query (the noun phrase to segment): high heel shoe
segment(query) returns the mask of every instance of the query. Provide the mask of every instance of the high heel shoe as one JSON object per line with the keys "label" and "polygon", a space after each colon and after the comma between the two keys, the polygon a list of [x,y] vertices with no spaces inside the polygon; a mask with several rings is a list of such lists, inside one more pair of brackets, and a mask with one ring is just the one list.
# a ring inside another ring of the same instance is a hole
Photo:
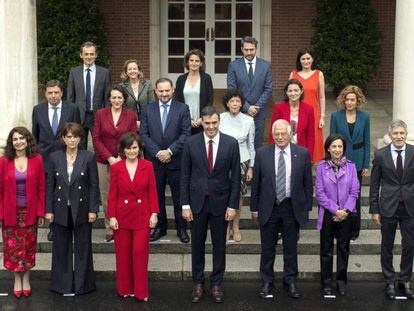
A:
{"label": "high heel shoe", "polygon": [[15,296],[18,300],[22,295],[23,291],[21,290],[13,290],[14,297]]}
{"label": "high heel shoe", "polygon": [[31,294],[32,289],[31,291],[31,289],[25,290],[23,289],[22,291],[24,296],[27,297],[29,297]]}

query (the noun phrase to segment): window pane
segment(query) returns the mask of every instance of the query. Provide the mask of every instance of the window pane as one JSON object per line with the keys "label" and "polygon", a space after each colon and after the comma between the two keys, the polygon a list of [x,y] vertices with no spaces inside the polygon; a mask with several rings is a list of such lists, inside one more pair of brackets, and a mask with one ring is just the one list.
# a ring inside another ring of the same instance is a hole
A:
{"label": "window pane", "polygon": [[215,73],[222,73],[226,74],[227,73],[228,65],[231,60],[231,58],[216,58],[215,61]]}
{"label": "window pane", "polygon": [[231,4],[215,4],[215,18],[219,20],[227,19],[231,19]]}
{"label": "window pane", "polygon": [[216,38],[230,38],[231,36],[231,22],[215,22],[215,34]]}
{"label": "window pane", "polygon": [[198,49],[205,53],[205,40],[189,40],[189,50],[194,49]]}
{"label": "window pane", "polygon": [[168,61],[168,72],[171,73],[182,73],[184,72],[183,59],[179,58],[169,58]]}
{"label": "window pane", "polygon": [[215,55],[221,55],[230,56],[231,54],[231,41],[229,40],[216,40],[215,43]]}
{"label": "window pane", "polygon": [[204,38],[206,29],[205,28],[205,22],[189,22],[189,36],[192,37],[200,37]]}
{"label": "window pane", "polygon": [[184,4],[169,4],[168,7],[168,19],[172,20],[177,19],[184,19]]}
{"label": "window pane", "polygon": [[236,56],[242,56],[241,47],[241,43],[240,39],[237,39],[236,42]]}
{"label": "window pane", "polygon": [[247,35],[250,36],[252,35],[252,23],[250,22],[236,22],[236,37],[242,37]]}
{"label": "window pane", "polygon": [[192,3],[194,4],[189,4],[189,19],[205,19],[205,6],[204,4],[200,4]]}
{"label": "window pane", "polygon": [[184,22],[168,22],[168,36],[171,37],[180,37],[180,38],[184,37]]}
{"label": "window pane", "polygon": [[184,40],[168,40],[168,54],[171,55],[177,55],[181,56],[184,55]]}
{"label": "window pane", "polygon": [[236,4],[236,19],[252,19],[252,4]]}

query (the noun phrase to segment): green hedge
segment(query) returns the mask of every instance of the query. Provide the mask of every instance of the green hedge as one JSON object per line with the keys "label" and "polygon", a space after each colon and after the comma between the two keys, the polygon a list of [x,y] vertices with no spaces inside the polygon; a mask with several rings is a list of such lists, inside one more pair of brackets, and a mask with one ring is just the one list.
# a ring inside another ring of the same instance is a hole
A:
{"label": "green hedge", "polygon": [[58,79],[66,86],[70,68],[82,64],[82,61],[79,56],[81,44],[86,41],[93,41],[98,47],[98,57],[96,63],[107,67],[109,65],[108,56],[106,48],[106,39],[103,27],[103,18],[98,8],[97,0],[41,0],[37,2],[37,33],[38,55],[38,71],[39,87],[42,88],[45,82],[52,79]]}
{"label": "green hedge", "polygon": [[381,36],[378,28],[377,17],[371,5],[370,0],[317,0],[317,18],[314,25],[314,35],[312,40],[312,44],[319,61],[319,67],[324,73],[328,84],[335,89],[339,89],[349,84],[354,84],[363,87],[373,78],[380,64],[380,60]]}

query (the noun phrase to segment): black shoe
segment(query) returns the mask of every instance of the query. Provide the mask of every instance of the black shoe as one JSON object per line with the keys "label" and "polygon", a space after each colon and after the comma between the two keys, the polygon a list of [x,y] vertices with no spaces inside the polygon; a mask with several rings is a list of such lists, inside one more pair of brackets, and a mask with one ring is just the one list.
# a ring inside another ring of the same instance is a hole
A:
{"label": "black shoe", "polygon": [[270,298],[274,298],[273,293],[273,284],[271,283],[265,283],[261,289],[260,294],[259,292],[259,297],[262,298],[268,299]]}
{"label": "black shoe", "polygon": [[409,299],[414,299],[414,293],[410,288],[410,282],[400,282],[399,285],[399,289],[401,289],[405,296]]}
{"label": "black shoe", "polygon": [[283,287],[287,292],[290,297],[295,299],[299,299],[301,296],[300,292],[299,292],[297,287],[295,283],[293,282],[289,284],[283,283]]}
{"label": "black shoe", "polygon": [[215,303],[223,303],[224,301],[224,294],[221,286],[219,285],[213,285],[211,289],[211,295]]}
{"label": "black shoe", "polygon": [[151,242],[159,240],[160,238],[166,235],[166,230],[162,230],[157,228],[155,229],[154,229],[150,236],[150,240]]}
{"label": "black shoe", "polygon": [[47,240],[51,242],[53,241],[53,232],[49,227],[49,231],[47,236]]}
{"label": "black shoe", "polygon": [[346,283],[343,281],[338,281],[337,283],[337,287],[339,294],[343,296],[346,295]]}
{"label": "black shoe", "polygon": [[187,243],[191,240],[190,239],[185,229],[183,230],[181,230],[177,231],[177,236],[178,236],[180,241],[183,243]]}
{"label": "black shoe", "polygon": [[391,300],[395,300],[396,293],[395,292],[395,288],[394,284],[387,284],[385,290],[386,297]]}
{"label": "black shoe", "polygon": [[192,302],[194,303],[198,303],[202,299],[204,292],[204,285],[200,283],[196,283],[195,285],[194,283],[192,294]]}

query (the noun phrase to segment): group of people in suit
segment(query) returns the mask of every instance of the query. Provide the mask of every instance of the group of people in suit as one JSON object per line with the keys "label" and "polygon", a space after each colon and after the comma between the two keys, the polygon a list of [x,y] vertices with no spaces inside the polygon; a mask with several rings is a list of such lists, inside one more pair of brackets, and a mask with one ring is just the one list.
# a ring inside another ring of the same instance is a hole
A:
{"label": "group of people in suit", "polygon": [[[165,191],[167,183],[171,190],[177,236],[182,243],[189,243],[186,223],[190,223],[193,281],[192,302],[201,302],[205,292],[205,243],[209,227],[213,246],[213,269],[210,275],[211,295],[215,302],[224,302],[223,282],[225,269],[226,240],[232,235],[235,241],[241,241],[239,226],[241,198],[247,191],[247,183],[251,182],[250,216],[259,223],[261,240],[260,272],[263,283],[259,293],[262,298],[273,298],[275,249],[281,232],[284,258],[283,285],[289,296],[296,299],[302,297],[295,281],[298,274],[297,247],[300,227],[307,222],[313,202],[312,164],[316,169],[315,192],[319,208],[317,226],[320,231],[321,282],[324,295],[333,294],[333,242],[337,238],[337,286],[340,294],[345,295],[350,241],[358,238],[360,223],[360,193],[362,176],[368,173],[370,153],[370,129],[369,114],[360,110],[366,99],[357,86],[346,86],[336,100],[339,110],[331,115],[330,135],[322,145],[321,129],[325,126],[324,74],[316,69],[315,57],[310,50],[299,50],[296,69],[284,87],[286,99],[274,107],[268,146],[262,146],[267,107],[272,94],[273,80],[270,63],[256,56],[258,41],[250,36],[241,40],[242,58],[229,63],[227,79],[228,89],[223,99],[224,113],[218,113],[213,106],[213,86],[211,78],[205,71],[205,58],[200,50],[191,50],[183,57],[187,72],[177,79],[176,88],[170,78],[157,79],[154,91],[150,82],[143,79],[141,67],[136,60],[126,60],[121,76],[122,84],[110,86],[109,71],[95,64],[97,49],[91,41],[81,45],[80,56],[84,64],[70,70],[66,101],[62,101],[64,88],[58,80],[46,82],[45,96],[48,101],[33,108],[32,133],[19,126],[9,133],[4,157],[0,159],[0,221],[3,225],[4,259],[6,268],[15,273],[14,296],[31,295],[29,271],[35,264],[37,224],[42,225],[44,216],[53,226],[48,239],[53,240],[52,289],[61,294],[84,294],[96,289],[93,267],[91,233],[101,203],[106,215],[106,242],[115,241],[118,295],[126,298],[132,296],[147,302],[149,297],[147,278],[149,250],[149,241],[156,241],[167,234],[167,216],[165,202]],[[386,281],[386,296],[395,300],[395,272],[392,265],[392,251],[396,228],[399,223],[403,237],[400,286],[409,299],[414,299],[410,286],[414,246],[414,216],[411,207],[413,152],[406,142],[407,126],[402,120],[395,120],[389,126],[390,145],[375,152],[371,177],[370,204],[374,222],[382,225],[381,263]],[[90,132],[95,153],[86,150]],[[25,246],[24,259],[17,250]]]}

